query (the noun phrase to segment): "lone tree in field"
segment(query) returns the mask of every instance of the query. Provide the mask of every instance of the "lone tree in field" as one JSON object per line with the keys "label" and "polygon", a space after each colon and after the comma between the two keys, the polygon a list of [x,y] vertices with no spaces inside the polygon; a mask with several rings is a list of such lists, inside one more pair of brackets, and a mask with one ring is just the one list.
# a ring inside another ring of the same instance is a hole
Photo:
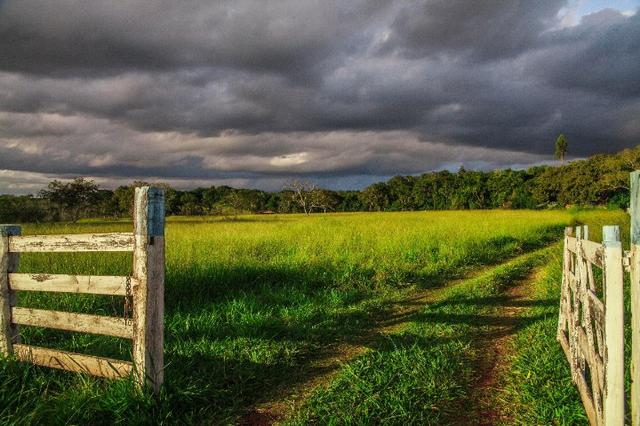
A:
{"label": "lone tree in field", "polygon": [[563,165],[568,148],[568,144],[566,138],[564,134],[560,134],[557,139],[556,141],[555,148],[555,157],[560,160]]}
{"label": "lone tree in field", "polygon": [[321,209],[325,212],[333,207],[331,198],[326,191],[318,187],[314,183],[307,181],[293,180],[282,189],[291,191],[291,195],[292,201],[300,206],[305,214],[310,214],[315,209]]}
{"label": "lone tree in field", "polygon": [[56,205],[60,211],[61,215],[68,214],[70,219],[73,223],[77,222],[83,212],[96,203],[99,194],[98,187],[93,180],[91,180],[80,177],[66,183],[56,180],[49,183],[46,190],[42,190],[40,195],[54,205]]}

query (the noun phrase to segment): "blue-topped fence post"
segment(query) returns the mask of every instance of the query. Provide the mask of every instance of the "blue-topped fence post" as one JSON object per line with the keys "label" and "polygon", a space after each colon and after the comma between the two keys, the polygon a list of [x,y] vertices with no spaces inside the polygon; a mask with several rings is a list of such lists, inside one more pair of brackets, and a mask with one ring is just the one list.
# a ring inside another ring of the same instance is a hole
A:
{"label": "blue-topped fence post", "polygon": [[164,364],[163,356],[164,326],[164,266],[165,254],[164,231],[165,220],[164,205],[164,193],[162,189],[144,186],[136,188],[134,200],[134,228],[133,281],[132,285],[134,334],[133,341],[133,360],[137,382],[142,386],[149,386],[156,394],[162,385]]}

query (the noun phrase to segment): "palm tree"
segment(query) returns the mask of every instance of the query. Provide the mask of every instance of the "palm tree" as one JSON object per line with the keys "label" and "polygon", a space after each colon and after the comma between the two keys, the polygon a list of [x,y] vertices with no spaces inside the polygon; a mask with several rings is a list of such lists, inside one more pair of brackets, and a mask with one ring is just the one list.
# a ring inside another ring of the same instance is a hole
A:
{"label": "palm tree", "polygon": [[564,134],[560,134],[557,139],[556,141],[555,148],[555,157],[560,160],[563,165],[567,151],[568,145],[566,138]]}

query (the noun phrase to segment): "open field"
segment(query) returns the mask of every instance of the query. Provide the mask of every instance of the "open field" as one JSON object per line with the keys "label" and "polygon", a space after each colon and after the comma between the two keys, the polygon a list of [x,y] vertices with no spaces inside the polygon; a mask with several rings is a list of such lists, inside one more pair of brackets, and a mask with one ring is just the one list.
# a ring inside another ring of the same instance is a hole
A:
{"label": "open field", "polygon": [[[573,395],[568,370],[559,362],[561,351],[554,339],[558,297],[558,245],[564,227],[576,220],[593,224],[592,236],[599,236],[595,225],[622,223],[626,218],[622,212],[508,211],[466,211],[454,212],[373,213],[314,215],[244,216],[233,222],[204,217],[169,219],[167,229],[165,387],[158,400],[137,393],[129,381],[108,381],[4,361],[0,363],[0,423],[14,424],[249,423],[279,421],[297,423],[368,423],[377,418],[389,424],[459,423],[460,407],[473,407],[478,416],[487,415],[486,408],[474,406],[476,386],[482,386],[483,343],[496,327],[516,334],[507,358],[515,366],[504,374],[508,386],[498,400],[486,404],[504,405],[499,417],[506,422],[516,421],[507,407],[522,407],[539,398],[527,415],[536,422],[557,421],[560,416],[580,422],[584,420],[577,394]],[[125,275],[131,273],[131,257],[124,254],[23,254],[19,271],[30,272]],[[125,340],[22,327],[26,343],[128,359],[130,347]],[[20,305],[119,316],[123,314],[122,300],[105,296],[33,294],[20,294]],[[22,234],[131,231],[130,222],[88,222],[71,225],[25,225]],[[520,280],[531,281],[529,299],[513,314],[523,320],[500,320],[511,299],[505,292]],[[558,380],[563,387],[551,387],[552,395],[541,396],[522,386],[522,375],[542,374],[542,367],[555,366],[547,381]],[[542,365],[530,362],[531,348],[543,347]],[[410,299],[424,302],[411,311],[403,307]],[[401,318],[390,329],[387,318]]]}

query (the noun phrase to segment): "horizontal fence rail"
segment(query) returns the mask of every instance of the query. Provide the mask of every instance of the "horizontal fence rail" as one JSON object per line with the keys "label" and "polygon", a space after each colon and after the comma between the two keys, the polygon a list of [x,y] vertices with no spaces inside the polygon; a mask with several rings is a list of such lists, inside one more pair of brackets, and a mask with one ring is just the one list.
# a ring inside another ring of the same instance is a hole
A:
{"label": "horizontal fence rail", "polygon": [[20,360],[42,366],[76,372],[88,373],[95,376],[115,379],[129,376],[133,370],[133,363],[125,361],[87,355],[20,344],[14,344],[14,355]]}
{"label": "horizontal fence rail", "polygon": [[23,236],[11,237],[9,240],[9,251],[14,253],[27,252],[97,252],[110,251],[117,252],[119,251],[130,252],[134,250],[134,235],[131,233],[103,233],[99,234],[82,234],[60,235],[45,235]]}
{"label": "horizontal fence rail", "polygon": [[46,310],[27,308],[13,307],[11,310],[12,322],[16,324],[57,329],[78,332],[96,334],[133,339],[133,328],[127,319],[113,317]]}
{"label": "horizontal fence rail", "polygon": [[9,288],[13,291],[35,291],[52,292],[75,293],[120,296],[125,296],[127,291],[127,286],[136,286],[137,282],[135,278],[122,276],[94,276],[72,275],[42,274],[30,274],[8,273]]}
{"label": "horizontal fence rail", "polygon": [[[42,366],[89,374],[107,378],[118,378],[133,374],[139,386],[149,385],[154,392],[158,392],[163,381],[164,285],[164,195],[161,189],[142,187],[136,188],[134,204],[134,233],[108,233],[57,235],[20,236],[20,227],[13,225],[0,225],[0,354],[14,356],[20,360]],[[133,252],[133,276],[102,276],[17,273],[19,254],[25,252]],[[19,329],[19,325],[40,327],[132,339],[132,362],[86,355],[22,344]],[[21,307],[17,306],[17,295],[19,291],[55,292],[119,296],[125,297],[125,310],[132,308],[132,318],[123,318]]]}

